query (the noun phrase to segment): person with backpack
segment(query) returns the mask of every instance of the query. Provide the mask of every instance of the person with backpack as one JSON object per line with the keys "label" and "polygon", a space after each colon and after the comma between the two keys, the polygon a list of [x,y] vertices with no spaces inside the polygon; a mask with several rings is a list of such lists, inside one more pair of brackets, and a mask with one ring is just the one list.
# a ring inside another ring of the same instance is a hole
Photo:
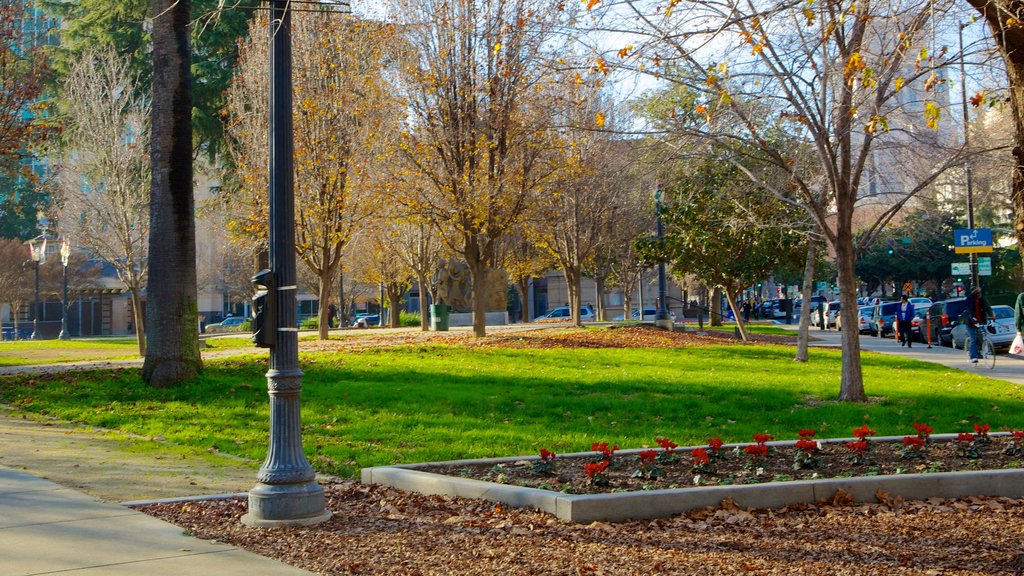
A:
{"label": "person with backpack", "polygon": [[979,347],[982,327],[992,319],[992,310],[987,300],[983,297],[981,287],[975,286],[971,291],[965,302],[966,306],[961,319],[966,325],[970,352],[971,363],[976,364],[980,356]]}

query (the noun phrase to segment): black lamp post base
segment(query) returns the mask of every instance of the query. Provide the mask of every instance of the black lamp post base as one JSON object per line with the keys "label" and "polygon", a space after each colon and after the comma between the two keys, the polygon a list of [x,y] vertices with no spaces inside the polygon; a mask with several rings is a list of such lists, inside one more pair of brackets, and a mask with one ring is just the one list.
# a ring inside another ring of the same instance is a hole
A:
{"label": "black lamp post base", "polygon": [[333,514],[325,508],[324,490],[315,480],[303,483],[295,484],[273,485],[260,483],[248,492],[248,512],[240,519],[246,526],[262,528],[278,528],[292,526],[307,526],[321,523],[329,519]]}

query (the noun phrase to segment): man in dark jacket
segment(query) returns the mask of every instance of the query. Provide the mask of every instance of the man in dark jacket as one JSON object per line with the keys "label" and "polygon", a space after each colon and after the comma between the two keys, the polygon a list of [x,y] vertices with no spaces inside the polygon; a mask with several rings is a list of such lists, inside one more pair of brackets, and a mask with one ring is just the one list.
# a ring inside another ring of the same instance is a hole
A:
{"label": "man in dark jacket", "polygon": [[970,357],[972,363],[977,363],[980,356],[979,352],[979,348],[982,326],[988,323],[992,318],[992,313],[991,308],[987,300],[983,297],[981,287],[975,286],[971,291],[965,302],[966,304],[965,314],[967,327],[967,332],[970,349]]}
{"label": "man in dark jacket", "polygon": [[909,302],[907,295],[901,295],[900,305],[897,310],[896,317],[896,326],[899,340],[902,346],[912,347],[911,335],[911,331],[914,314],[914,305]]}

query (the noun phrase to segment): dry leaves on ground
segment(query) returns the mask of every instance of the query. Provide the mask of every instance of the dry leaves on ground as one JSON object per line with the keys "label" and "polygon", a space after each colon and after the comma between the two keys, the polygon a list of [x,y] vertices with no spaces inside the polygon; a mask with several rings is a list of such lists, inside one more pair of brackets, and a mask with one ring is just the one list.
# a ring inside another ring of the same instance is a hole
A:
{"label": "dry leaves on ground", "polygon": [[1024,562],[1024,500],[1003,498],[934,499],[926,502],[906,502],[880,494],[881,504],[856,504],[841,496],[832,503],[776,510],[741,510],[730,504],[667,519],[581,525],[568,524],[540,511],[510,508],[485,501],[411,494],[384,487],[348,482],[326,486],[328,507],[335,513],[330,521],[315,527],[276,531],[245,528],[238,519],[246,511],[243,499],[152,505],[141,509],[190,530],[199,538],[221,540],[320,574],[601,575],[674,574],[939,575],[1020,574]]}

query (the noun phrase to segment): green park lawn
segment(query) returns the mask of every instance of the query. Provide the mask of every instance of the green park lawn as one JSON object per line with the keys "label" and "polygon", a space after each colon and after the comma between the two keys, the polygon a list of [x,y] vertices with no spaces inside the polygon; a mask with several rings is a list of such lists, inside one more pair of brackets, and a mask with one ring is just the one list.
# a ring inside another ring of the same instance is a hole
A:
{"label": "green park lawn", "polygon": [[134,337],[121,338],[17,341],[0,342],[0,366],[9,366],[83,361],[90,360],[118,360],[138,358],[138,348]]}
{"label": "green park lawn", "polygon": [[[794,336],[799,335],[797,331],[782,328],[776,325],[755,323],[746,324],[747,331],[751,334],[778,335],[790,335]],[[733,332],[736,327],[735,323],[722,326],[712,326],[705,324],[704,329],[707,330]]]}
{"label": "green park lawn", "polygon": [[[1024,391],[1008,383],[932,364],[864,352],[864,379],[871,401],[866,404],[838,403],[839,352],[812,349],[809,364],[794,364],[792,346],[707,346],[665,349],[487,349],[432,345],[349,353],[303,353],[303,441],[312,464],[321,472],[350,475],[367,466],[478,457],[535,454],[542,446],[558,453],[587,450],[593,441],[607,441],[627,448],[653,444],[656,436],[667,436],[681,445],[703,443],[709,435],[728,441],[749,441],[753,433],[769,432],[779,439],[794,438],[800,428],[817,428],[820,437],[849,437],[851,428],[867,423],[882,435],[908,435],[914,422],[929,422],[937,432],[967,431],[973,422],[987,422],[995,429],[1024,427]],[[265,355],[211,360],[198,380],[174,389],[147,389],[135,370],[101,371],[0,378],[0,400],[22,410],[161,439],[198,451],[217,450],[260,461],[265,456],[268,422]]]}

